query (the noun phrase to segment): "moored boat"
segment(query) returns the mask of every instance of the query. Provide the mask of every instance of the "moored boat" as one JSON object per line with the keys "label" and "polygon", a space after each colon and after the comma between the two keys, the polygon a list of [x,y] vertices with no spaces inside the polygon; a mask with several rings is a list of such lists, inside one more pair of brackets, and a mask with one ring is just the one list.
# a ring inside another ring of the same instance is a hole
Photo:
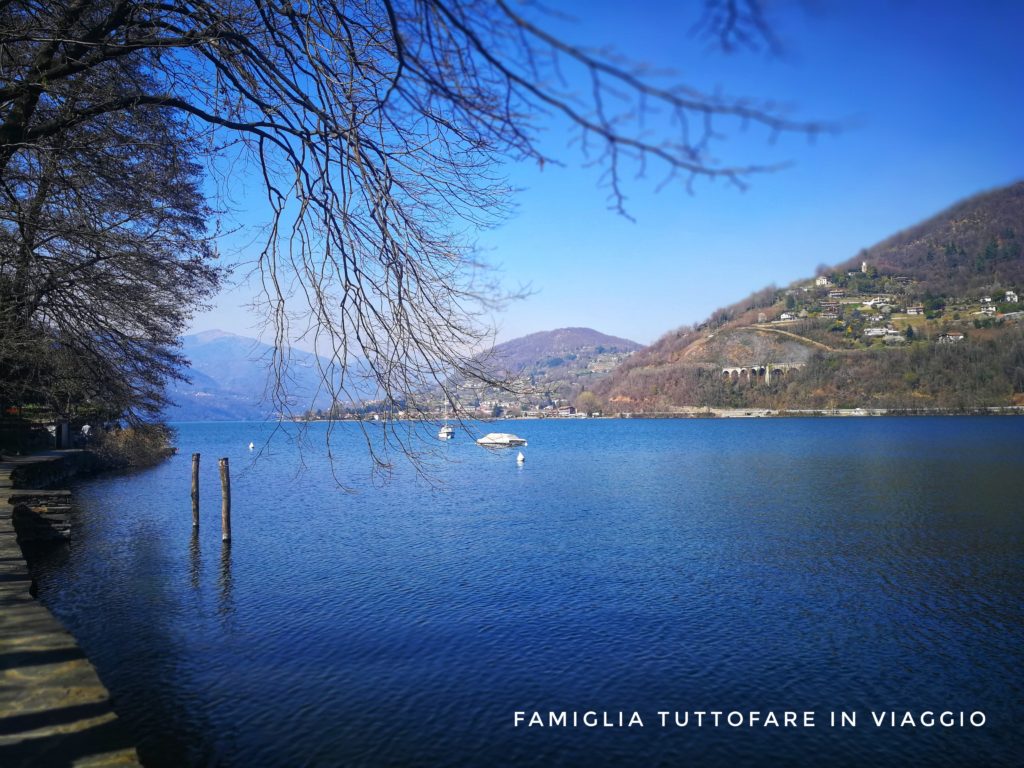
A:
{"label": "moored boat", "polygon": [[523,446],[527,446],[527,440],[510,433],[490,433],[480,438],[476,441],[478,445],[489,447],[500,447]]}

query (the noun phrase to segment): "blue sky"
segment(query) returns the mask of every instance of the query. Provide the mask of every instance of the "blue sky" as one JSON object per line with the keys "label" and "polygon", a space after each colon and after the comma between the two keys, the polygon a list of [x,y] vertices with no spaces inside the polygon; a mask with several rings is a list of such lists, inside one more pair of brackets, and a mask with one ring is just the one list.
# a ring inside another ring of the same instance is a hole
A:
{"label": "blue sky", "polygon": [[[565,168],[510,164],[505,170],[514,186],[522,187],[513,216],[498,228],[480,234],[480,245],[507,285],[531,284],[534,293],[494,318],[499,341],[557,327],[586,326],[647,344],[680,325],[700,321],[714,310],[772,282],[781,285],[812,274],[819,263],[835,263],[965,197],[1024,178],[1024,46],[1020,41],[1024,12],[1023,2],[916,1],[777,0],[768,7],[786,51],[781,58],[743,51],[727,55],[689,32],[700,10],[695,2],[549,2],[550,6],[577,15],[574,21],[551,19],[547,26],[564,38],[586,46],[613,45],[624,57],[677,71],[676,80],[733,95],[775,99],[793,105],[794,117],[845,121],[850,126],[839,135],[809,142],[803,137],[786,135],[772,145],[763,131],[737,132],[715,149],[725,162],[793,162],[786,170],[754,177],[745,192],[719,182],[696,181],[693,196],[678,184],[655,193],[653,183],[642,180],[626,184],[631,221],[607,210],[607,192],[554,124],[545,136],[545,146],[565,160]],[[255,320],[244,312],[245,288],[223,293],[214,311],[196,317],[193,330],[217,328],[252,336]]]}

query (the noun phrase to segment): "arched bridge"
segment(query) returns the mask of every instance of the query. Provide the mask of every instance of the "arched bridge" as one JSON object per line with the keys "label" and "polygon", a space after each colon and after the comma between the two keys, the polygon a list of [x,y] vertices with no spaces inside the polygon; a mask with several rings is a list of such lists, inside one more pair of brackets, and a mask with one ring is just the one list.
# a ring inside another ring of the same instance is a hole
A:
{"label": "arched bridge", "polygon": [[763,379],[765,384],[770,384],[773,376],[782,376],[788,374],[791,370],[803,368],[805,363],[764,363],[735,367],[722,367],[722,375],[732,380],[739,381],[745,378],[749,383],[757,379]]}

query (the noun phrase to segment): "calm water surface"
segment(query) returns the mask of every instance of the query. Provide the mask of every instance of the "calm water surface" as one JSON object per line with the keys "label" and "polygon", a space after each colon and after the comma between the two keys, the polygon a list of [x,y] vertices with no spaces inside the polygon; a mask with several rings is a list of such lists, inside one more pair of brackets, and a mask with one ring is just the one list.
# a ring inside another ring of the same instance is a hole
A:
{"label": "calm water surface", "polygon": [[[335,473],[357,492],[339,491],[317,434],[301,455],[287,437],[255,424],[179,425],[180,455],[148,473],[92,479],[75,490],[82,521],[73,543],[35,562],[41,598],[72,630],[102,675],[149,766],[650,765],[1018,765],[1024,742],[1024,419],[911,419],[519,422],[495,426],[529,438],[525,466],[517,467],[514,452],[489,452],[473,445],[463,429],[443,450],[454,460],[435,468],[433,488],[400,466],[392,482],[380,488],[360,477],[367,462],[352,424],[335,430]],[[659,727],[658,710],[815,711],[815,728]],[[644,728],[514,728],[515,711],[535,712],[640,712]],[[984,711],[982,728],[874,727],[870,711]],[[219,533],[218,456],[233,459],[233,542],[222,548]],[[189,494],[191,452],[203,453],[202,528],[193,539]],[[831,710],[857,712],[857,728],[829,728]],[[270,439],[269,448],[254,464],[245,446]]]}

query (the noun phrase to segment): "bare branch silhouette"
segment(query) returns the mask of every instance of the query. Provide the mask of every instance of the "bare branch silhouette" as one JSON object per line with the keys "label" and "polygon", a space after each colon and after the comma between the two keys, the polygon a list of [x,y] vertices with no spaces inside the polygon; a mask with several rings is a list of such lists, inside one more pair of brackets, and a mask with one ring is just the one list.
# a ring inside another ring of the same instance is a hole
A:
{"label": "bare branch silhouette", "polygon": [[[641,66],[628,65],[609,53],[585,50],[545,31],[532,6],[479,0],[360,0],[342,3],[283,0],[198,0],[184,4],[140,0],[11,0],[0,7],[0,173],[6,175],[13,159],[28,148],[112,115],[172,111],[192,148],[205,143],[210,163],[224,145],[242,146],[270,214],[265,243],[254,265],[262,290],[257,305],[276,348],[274,401],[284,414],[292,410],[286,387],[290,344],[303,341],[324,358],[324,392],[337,402],[374,392],[392,409],[417,410],[417,397],[438,386],[458,413],[453,380],[476,379],[500,386],[477,355],[489,342],[484,316],[506,299],[473,249],[473,234],[505,217],[512,191],[501,173],[506,160],[558,163],[538,141],[542,125],[560,125],[602,173],[612,209],[626,212],[625,173],[661,169],[666,181],[717,177],[739,186],[778,165],[717,160],[726,128],[760,127],[768,139],[785,132],[815,135],[835,126],[793,119],[771,102],[705,93],[684,84],[663,86]],[[743,44],[756,33],[773,40],[756,1],[708,2],[709,26],[729,45]],[[403,450],[412,450],[405,434],[394,433]]]}

